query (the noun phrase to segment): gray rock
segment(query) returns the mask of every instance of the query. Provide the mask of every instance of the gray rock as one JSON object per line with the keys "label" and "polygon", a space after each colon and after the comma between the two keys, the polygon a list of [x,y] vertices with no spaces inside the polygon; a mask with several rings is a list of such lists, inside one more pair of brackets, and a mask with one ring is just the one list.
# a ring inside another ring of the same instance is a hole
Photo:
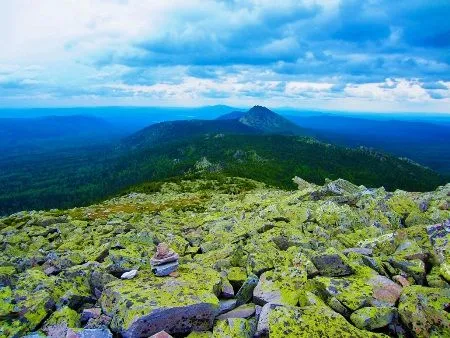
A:
{"label": "gray rock", "polygon": [[416,283],[420,285],[424,285],[426,271],[425,269],[425,265],[422,261],[418,259],[410,260],[401,260],[393,258],[389,258],[389,262],[392,266],[401,270],[405,272],[409,276],[413,277]]}
{"label": "gray rock", "polygon": [[268,303],[263,306],[259,315],[256,332],[255,333],[255,337],[268,337],[269,335],[269,315],[272,310],[278,307],[282,306],[282,305],[274,303]]}
{"label": "gray rock", "polygon": [[84,329],[76,332],[70,329],[69,329],[67,333],[66,338],[111,338],[113,337],[111,332],[107,328],[103,328],[101,329]]}
{"label": "gray rock", "polygon": [[254,303],[263,306],[267,303],[273,303],[273,302],[277,303],[281,301],[281,291],[277,288],[273,286],[273,282],[266,279],[267,271],[261,275],[261,276],[257,285],[253,291],[253,299]]}
{"label": "gray rock", "polygon": [[258,283],[259,279],[256,275],[250,274],[247,279],[239,290],[237,294],[236,293],[237,306],[239,306],[246,303],[251,299],[252,299],[254,289]]}
{"label": "gray rock", "polygon": [[358,253],[367,256],[372,256],[373,254],[373,249],[369,248],[348,248],[341,251],[346,255],[348,255],[350,253]]}
{"label": "gray rock", "polygon": [[88,308],[90,309],[85,309],[82,311],[81,318],[81,322],[87,322],[92,318],[96,318],[100,317],[101,313],[101,308]]}
{"label": "gray rock", "polygon": [[151,260],[151,265],[154,266],[161,265],[165,265],[165,264],[178,261],[179,257],[180,256],[176,253],[174,253],[166,257],[160,259],[156,258],[153,257]]}
{"label": "gray rock", "polygon": [[150,338],[172,338],[172,336],[165,331],[163,331],[165,330],[161,331],[149,337]]}
{"label": "gray rock", "polygon": [[255,318],[257,322],[259,319],[260,314],[262,310],[262,306],[256,305],[255,306]]}
{"label": "gray rock", "polygon": [[222,278],[221,295],[221,297],[226,298],[233,298],[234,296],[234,291],[233,287],[230,282],[226,278]]}
{"label": "gray rock", "polygon": [[319,255],[313,256],[311,259],[313,263],[319,271],[321,275],[326,276],[337,277],[350,275],[354,272],[352,268],[344,261],[344,257],[337,253],[324,253]]}
{"label": "gray rock", "polygon": [[429,200],[421,200],[419,204],[419,208],[421,212],[426,212],[428,210],[430,202]]}
{"label": "gray rock", "polygon": [[152,266],[152,272],[157,276],[166,276],[173,272],[177,270],[179,265],[178,261],[174,262],[173,262],[166,264],[154,266]]}
{"label": "gray rock", "polygon": [[341,195],[354,194],[360,192],[360,188],[352,183],[343,179],[337,179],[337,180],[329,182],[325,187],[328,191],[332,193],[337,195]]}
{"label": "gray rock", "polygon": [[255,305],[253,304],[244,304],[230,311],[220,315],[215,319],[220,320],[222,320],[230,318],[247,318],[252,316],[255,312]]}
{"label": "gray rock", "polygon": [[219,306],[218,315],[225,313],[230,311],[236,307],[236,300],[234,299],[231,299],[227,300],[222,300],[219,302]]}
{"label": "gray rock", "polygon": [[449,240],[448,240],[450,232],[450,220],[446,220],[446,221],[440,224],[436,224],[427,226],[426,230],[430,241],[435,251],[438,255],[438,257],[441,262],[445,259],[446,255],[446,251],[449,244]]}
{"label": "gray rock", "polygon": [[110,325],[112,318],[109,316],[102,314],[97,318],[93,318],[89,319],[87,323],[84,327],[86,329],[91,329],[106,328]]}

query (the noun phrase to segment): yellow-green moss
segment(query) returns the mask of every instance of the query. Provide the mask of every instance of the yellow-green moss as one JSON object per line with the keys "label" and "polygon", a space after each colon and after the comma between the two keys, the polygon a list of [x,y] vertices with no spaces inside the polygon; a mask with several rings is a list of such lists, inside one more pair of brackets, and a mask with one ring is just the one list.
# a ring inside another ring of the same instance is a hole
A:
{"label": "yellow-green moss", "polygon": [[343,316],[331,310],[330,308],[321,306],[312,306],[303,308],[287,307],[278,307],[271,311],[269,315],[269,336],[276,337],[296,338],[300,337],[311,338],[333,338],[337,337],[348,338],[364,338],[387,337],[381,334],[376,334],[361,330],[349,324]]}
{"label": "yellow-green moss", "polygon": [[45,324],[47,327],[50,326],[55,325],[64,324],[69,328],[74,328],[78,326],[79,326],[80,316],[77,312],[67,306],[64,306],[58,310],[53,313],[52,314],[46,322]]}
{"label": "yellow-green moss", "polygon": [[218,320],[214,328],[212,337],[217,338],[225,338],[223,337],[232,338],[249,338],[253,337],[256,327],[256,323],[254,319],[230,318],[231,319],[222,320]]}
{"label": "yellow-green moss", "polygon": [[219,273],[211,269],[206,268],[193,264],[186,264],[178,269],[179,277],[157,277],[150,271],[141,270],[137,277],[130,280],[120,280],[112,282],[106,286],[101,299],[101,304],[104,311],[109,314],[113,315],[112,327],[116,330],[121,330],[129,328],[134,321],[141,316],[147,315],[158,309],[176,307],[184,307],[196,304],[203,303],[209,304],[213,308],[218,308],[219,301],[216,295],[219,293],[221,280]]}

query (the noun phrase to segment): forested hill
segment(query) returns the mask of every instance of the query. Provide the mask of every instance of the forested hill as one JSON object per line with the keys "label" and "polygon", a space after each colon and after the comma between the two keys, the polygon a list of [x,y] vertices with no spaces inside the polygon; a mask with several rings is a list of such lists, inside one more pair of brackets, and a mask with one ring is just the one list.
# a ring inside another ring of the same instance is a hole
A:
{"label": "forested hill", "polygon": [[85,145],[103,143],[118,139],[123,135],[119,129],[103,119],[93,116],[73,115],[71,116],[52,116],[28,118],[0,118],[0,158],[9,158],[13,155],[18,155],[25,156],[28,154],[46,151],[52,151],[56,149],[79,147]]}
{"label": "forested hill", "polygon": [[220,116],[214,120],[189,120],[167,121],[158,123],[151,125],[132,135],[124,139],[123,144],[123,148],[140,149],[147,147],[151,147],[159,144],[182,140],[201,135],[228,134],[247,134],[245,135],[262,134],[301,135],[307,133],[302,128],[287,119],[264,107],[256,106],[245,112],[234,112]]}
{"label": "forested hill", "polygon": [[179,140],[132,149],[112,148],[87,149],[77,152],[56,152],[44,157],[30,157],[14,161],[0,162],[0,214],[6,214],[25,209],[43,209],[82,206],[120,192],[131,185],[145,182],[172,179],[177,177],[214,175],[227,176],[237,176],[251,178],[285,189],[291,189],[296,186],[291,183],[292,174],[322,185],[326,178],[343,178],[368,187],[383,186],[390,190],[401,189],[413,191],[431,190],[445,183],[445,179],[434,171],[413,163],[366,149],[353,149],[330,145],[310,138],[284,135],[207,133]]}

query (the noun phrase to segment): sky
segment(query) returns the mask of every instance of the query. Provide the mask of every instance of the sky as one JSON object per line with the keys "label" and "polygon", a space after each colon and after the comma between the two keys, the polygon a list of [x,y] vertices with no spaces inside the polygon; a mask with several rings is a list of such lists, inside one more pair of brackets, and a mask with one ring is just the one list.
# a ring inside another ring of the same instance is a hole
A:
{"label": "sky", "polygon": [[0,107],[44,107],[87,106],[194,106],[225,104],[241,107],[262,104],[267,106],[358,111],[450,113],[450,0],[163,0],[0,0]]}

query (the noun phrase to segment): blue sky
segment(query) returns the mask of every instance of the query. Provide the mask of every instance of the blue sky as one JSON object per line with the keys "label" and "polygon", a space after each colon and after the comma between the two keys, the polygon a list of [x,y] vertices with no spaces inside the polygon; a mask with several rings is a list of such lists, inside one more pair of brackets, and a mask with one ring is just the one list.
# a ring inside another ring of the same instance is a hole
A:
{"label": "blue sky", "polygon": [[131,105],[192,106],[219,104],[242,106],[262,104],[274,107],[288,107],[392,112],[397,111],[450,112],[450,1],[446,0],[221,0],[167,0],[163,1],[125,0],[0,0],[0,107]]}

